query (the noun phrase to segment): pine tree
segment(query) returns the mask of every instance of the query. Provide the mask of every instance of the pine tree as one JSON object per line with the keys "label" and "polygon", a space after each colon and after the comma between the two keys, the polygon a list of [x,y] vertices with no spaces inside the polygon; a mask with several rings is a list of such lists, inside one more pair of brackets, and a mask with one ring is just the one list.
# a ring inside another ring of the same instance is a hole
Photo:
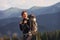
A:
{"label": "pine tree", "polygon": [[6,40],[10,40],[10,37],[6,35],[4,35],[3,39]]}
{"label": "pine tree", "polygon": [[14,33],[12,37],[12,40],[19,40],[17,36],[17,33]]}
{"label": "pine tree", "polygon": [[46,32],[44,32],[42,36],[42,40],[48,40],[48,38]]}
{"label": "pine tree", "polygon": [[41,34],[42,33],[38,32],[37,31],[36,40],[41,40]]}

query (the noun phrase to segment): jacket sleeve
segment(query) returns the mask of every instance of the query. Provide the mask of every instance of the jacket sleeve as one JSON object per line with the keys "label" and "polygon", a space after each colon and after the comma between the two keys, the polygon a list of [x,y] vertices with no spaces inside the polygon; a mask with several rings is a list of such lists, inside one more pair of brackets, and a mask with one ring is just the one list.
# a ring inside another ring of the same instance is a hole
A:
{"label": "jacket sleeve", "polygon": [[22,32],[23,29],[22,26],[23,28],[22,24],[19,24],[19,27]]}

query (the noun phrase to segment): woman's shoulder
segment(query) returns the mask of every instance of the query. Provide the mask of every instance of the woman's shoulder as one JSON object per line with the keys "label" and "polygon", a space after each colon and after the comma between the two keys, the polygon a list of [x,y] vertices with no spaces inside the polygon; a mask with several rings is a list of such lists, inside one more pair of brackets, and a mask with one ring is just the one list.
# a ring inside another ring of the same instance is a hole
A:
{"label": "woman's shoulder", "polygon": [[20,24],[22,24],[22,18],[19,23]]}
{"label": "woman's shoulder", "polygon": [[22,24],[22,20],[21,22],[18,24]]}

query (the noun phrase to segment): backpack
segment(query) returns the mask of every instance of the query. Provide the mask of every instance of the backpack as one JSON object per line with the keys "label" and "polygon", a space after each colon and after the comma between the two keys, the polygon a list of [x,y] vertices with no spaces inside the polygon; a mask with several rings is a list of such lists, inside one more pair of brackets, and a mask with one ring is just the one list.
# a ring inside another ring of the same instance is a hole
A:
{"label": "backpack", "polygon": [[37,30],[37,26],[36,17],[35,16],[31,14],[31,15],[28,16],[30,24],[31,31],[33,35],[36,34]]}

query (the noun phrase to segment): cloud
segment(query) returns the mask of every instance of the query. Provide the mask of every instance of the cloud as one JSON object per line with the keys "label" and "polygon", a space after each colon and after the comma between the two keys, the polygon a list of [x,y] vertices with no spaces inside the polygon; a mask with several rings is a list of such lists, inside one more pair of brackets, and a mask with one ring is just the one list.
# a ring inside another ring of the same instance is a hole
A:
{"label": "cloud", "polygon": [[0,0],[0,9],[6,9],[12,7],[16,7],[24,9],[27,9],[33,6],[43,6],[41,7],[45,6],[49,6],[55,4],[55,3],[60,2],[60,0]]}
{"label": "cloud", "polygon": [[10,7],[10,5],[9,5],[7,0],[0,0],[0,9],[6,9]]}

